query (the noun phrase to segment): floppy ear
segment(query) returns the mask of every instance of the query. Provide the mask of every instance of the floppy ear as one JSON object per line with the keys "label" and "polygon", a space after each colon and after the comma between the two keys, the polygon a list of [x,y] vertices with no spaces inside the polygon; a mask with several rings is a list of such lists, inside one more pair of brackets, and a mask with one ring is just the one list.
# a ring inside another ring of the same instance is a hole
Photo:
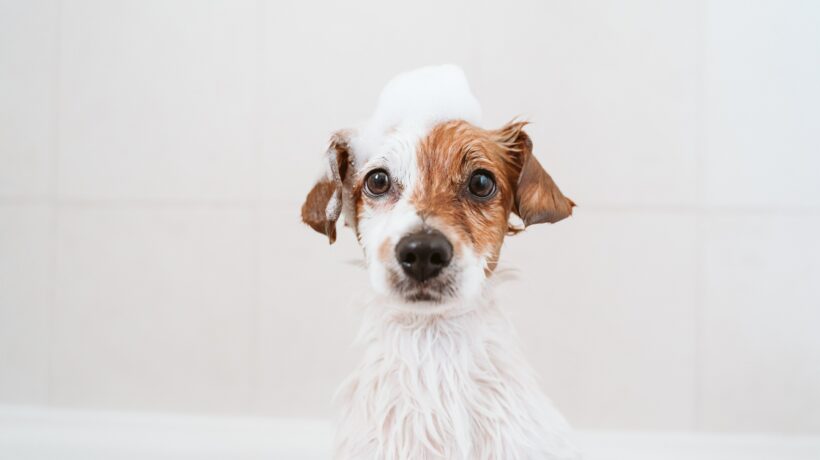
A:
{"label": "floppy ear", "polygon": [[507,142],[510,146],[513,154],[517,156],[520,171],[515,191],[513,210],[522,220],[525,226],[541,223],[555,223],[571,215],[575,203],[564,195],[550,176],[544,169],[532,153],[532,143],[529,137],[523,130],[527,122],[513,122],[502,128],[502,132],[506,132],[508,138]]}
{"label": "floppy ear", "polygon": [[336,223],[341,213],[343,205],[343,189],[350,163],[350,158],[348,142],[344,132],[337,132],[332,137],[326,155],[329,166],[329,171],[325,176],[321,177],[309,192],[301,210],[302,221],[315,230],[327,236],[331,245],[336,241]]}

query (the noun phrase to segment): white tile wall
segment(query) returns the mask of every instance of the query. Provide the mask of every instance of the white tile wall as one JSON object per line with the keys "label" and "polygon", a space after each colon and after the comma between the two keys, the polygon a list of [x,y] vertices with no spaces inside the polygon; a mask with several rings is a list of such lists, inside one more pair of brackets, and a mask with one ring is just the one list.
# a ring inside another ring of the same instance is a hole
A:
{"label": "white tile wall", "polygon": [[368,286],[364,270],[350,263],[361,259],[361,252],[352,233],[340,227],[338,241],[331,247],[326,237],[307,228],[299,219],[299,201],[289,202],[275,202],[264,206],[260,213],[260,245],[259,250],[260,286],[258,334],[259,339],[258,364],[259,374],[258,401],[260,411],[295,416],[324,416],[330,412],[332,395],[343,378],[355,368],[361,352],[350,345],[360,325],[362,298]]}
{"label": "white tile wall", "polygon": [[253,270],[254,251],[252,210],[215,207],[180,207],[172,205],[164,208],[112,207],[63,207],[58,216],[56,301],[53,317],[51,393],[54,402],[61,405],[101,407],[124,406],[142,409],[242,411],[249,408],[255,315],[254,292],[256,275]]}
{"label": "white tile wall", "polygon": [[[506,13],[500,13],[498,4],[488,1],[485,13],[487,26],[480,35],[482,71],[477,88],[490,123],[500,124],[518,115],[534,122],[530,129],[538,153],[554,171],[560,184],[571,185],[575,200],[582,204],[692,204],[696,198],[696,143],[698,68],[698,2],[656,2],[649,0],[632,0],[624,2],[517,0],[503,3]],[[497,19],[501,14],[510,19],[501,21]]]}
{"label": "white tile wall", "polygon": [[65,3],[62,10],[60,53],[60,106],[59,190],[64,196],[90,199],[109,198],[146,199],[226,199],[249,198],[255,195],[258,151],[255,135],[258,62],[255,1],[120,1],[116,2],[85,0]]}
{"label": "white tile wall", "polygon": [[580,426],[599,428],[616,426],[633,429],[692,429],[694,422],[694,363],[696,262],[695,216],[666,213],[587,211],[580,209],[571,220],[552,226],[535,226],[509,240],[502,256],[503,264],[517,271],[517,280],[500,285],[499,303],[512,312],[529,354],[556,403]]}
{"label": "white tile wall", "polygon": [[68,1],[0,2],[0,401],[47,403],[56,405],[311,416],[330,415],[332,390],[358,359],[359,351],[349,346],[358,327],[365,274],[345,261],[360,257],[353,236],[342,229],[334,247],[298,222],[298,207],[316,172],[329,133],[359,122],[371,110],[382,84],[395,72],[430,63],[455,62],[466,68],[492,127],[518,115],[529,117],[537,154],[569,196],[581,204],[573,220],[535,228],[508,241],[505,265],[519,267],[518,280],[500,285],[499,297],[519,328],[528,353],[555,402],[582,428],[820,432],[818,248],[820,190],[814,177],[818,165],[818,6],[808,1],[595,2],[591,1],[432,2],[392,4],[370,0],[325,3],[242,1]]}
{"label": "white tile wall", "polygon": [[54,113],[57,60],[57,1],[21,2],[2,0],[0,4],[0,197],[43,197],[49,193],[55,126],[54,122],[56,118]]}
{"label": "white tile wall", "polygon": [[820,137],[817,130],[820,124],[820,30],[816,25],[820,12],[820,3],[808,1],[722,1],[708,2],[705,37],[709,45],[705,54],[705,110],[706,144],[704,176],[706,194],[711,202],[723,205],[750,206],[820,206],[820,181],[816,181],[816,171],[820,170]]}
{"label": "white tile wall", "polygon": [[820,246],[816,243],[820,230],[820,216],[772,215],[714,216],[705,222],[705,289],[700,350],[702,370],[698,384],[702,396],[699,409],[703,428],[713,430],[764,431],[775,425],[784,431],[820,431],[820,315]]}
{"label": "white tile wall", "polygon": [[49,314],[52,296],[50,285],[52,273],[52,255],[50,237],[52,230],[52,216],[47,206],[29,205],[0,205],[0,396],[5,402],[43,404],[48,402],[49,330]]}

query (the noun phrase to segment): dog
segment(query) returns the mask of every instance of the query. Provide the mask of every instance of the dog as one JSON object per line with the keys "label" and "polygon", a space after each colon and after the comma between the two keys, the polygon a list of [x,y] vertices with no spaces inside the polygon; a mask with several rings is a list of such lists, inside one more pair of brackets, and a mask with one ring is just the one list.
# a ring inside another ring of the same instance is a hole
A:
{"label": "dog", "polygon": [[[561,191],[533,154],[531,140],[525,132],[526,122],[514,121],[494,130],[480,128],[481,110],[460,67],[446,65],[419,69],[394,77],[382,91],[374,116],[356,128],[333,133],[326,155],[327,169],[310,191],[301,210],[302,221],[334,243],[338,218],[353,230],[363,251],[375,297],[367,309],[359,341],[365,346],[365,359],[337,393],[343,407],[335,448],[336,459],[579,459],[568,424],[540,390],[533,372],[524,359],[506,316],[491,298],[491,281],[505,236],[534,224],[554,223],[570,216],[575,205]],[[517,215],[521,222],[513,225],[510,215]]]}

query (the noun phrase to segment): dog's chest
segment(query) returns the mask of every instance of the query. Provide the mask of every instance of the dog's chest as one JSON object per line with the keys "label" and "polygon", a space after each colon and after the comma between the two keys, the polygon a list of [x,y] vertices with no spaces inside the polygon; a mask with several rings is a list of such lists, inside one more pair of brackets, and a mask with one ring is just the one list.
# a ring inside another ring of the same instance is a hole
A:
{"label": "dog's chest", "polygon": [[345,413],[338,435],[338,458],[573,458],[546,455],[546,449],[563,445],[564,422],[540,392],[528,368],[505,332],[498,330],[499,324],[482,323],[473,318],[463,318],[460,323],[390,324],[370,339],[364,362],[340,390]]}

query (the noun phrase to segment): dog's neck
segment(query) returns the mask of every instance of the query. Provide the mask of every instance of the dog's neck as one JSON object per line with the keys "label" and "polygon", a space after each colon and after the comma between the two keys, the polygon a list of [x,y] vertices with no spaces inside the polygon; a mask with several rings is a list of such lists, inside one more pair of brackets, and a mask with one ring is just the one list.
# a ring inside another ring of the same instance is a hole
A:
{"label": "dog's neck", "polygon": [[[482,361],[489,359],[488,351],[504,350],[505,355],[518,361],[521,357],[516,336],[511,324],[489,295],[468,304],[461,303],[442,307],[398,305],[389,299],[376,300],[368,310],[357,342],[365,347],[366,359],[377,359],[383,362],[395,361],[402,366],[424,372],[429,366],[456,371],[468,372],[468,367],[493,364]],[[527,367],[522,360],[514,364]]]}
{"label": "dog's neck", "polygon": [[547,442],[553,446],[564,445],[563,438],[542,440],[546,433],[563,432],[563,422],[541,393],[530,369],[519,350],[511,325],[492,300],[482,300],[469,307],[440,309],[433,313],[421,312],[387,302],[370,304],[359,340],[365,347],[365,356],[362,364],[340,390],[339,397],[346,407],[339,437],[339,451],[342,458],[441,458],[479,458],[486,452],[505,452],[521,445]]}
{"label": "dog's neck", "polygon": [[497,319],[504,318],[490,293],[486,291],[481,297],[470,301],[455,301],[444,304],[414,303],[407,303],[391,297],[377,297],[372,300],[366,312],[363,332],[366,333],[369,328],[373,334],[384,336],[385,333],[411,333],[416,330],[430,330],[445,334],[452,326],[461,329],[468,325],[476,326],[477,330],[463,331],[473,334],[480,332],[481,320]]}

